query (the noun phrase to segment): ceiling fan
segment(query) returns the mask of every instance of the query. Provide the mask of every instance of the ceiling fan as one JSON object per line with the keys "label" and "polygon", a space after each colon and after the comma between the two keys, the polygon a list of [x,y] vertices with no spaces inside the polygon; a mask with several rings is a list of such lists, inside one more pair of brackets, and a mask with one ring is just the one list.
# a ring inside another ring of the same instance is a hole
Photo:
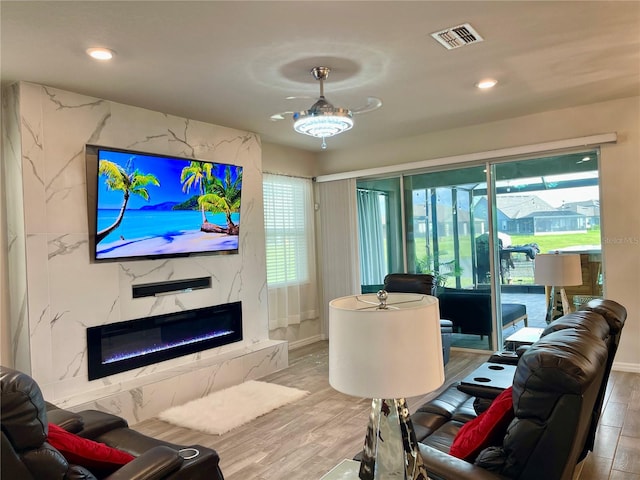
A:
{"label": "ceiling fan", "polygon": [[[327,149],[326,138],[345,132],[353,127],[353,115],[365,113],[378,109],[382,106],[382,100],[375,97],[367,97],[367,103],[361,107],[352,109],[341,107],[336,107],[327,100],[324,95],[324,83],[331,71],[329,67],[320,66],[312,68],[310,72],[313,77],[320,82],[320,95],[318,99],[309,109],[300,111],[288,111],[275,114],[271,116],[271,121],[284,120],[285,115],[292,114],[294,122],[294,131],[322,139],[322,149]],[[311,97],[297,97],[287,97],[287,100]]]}

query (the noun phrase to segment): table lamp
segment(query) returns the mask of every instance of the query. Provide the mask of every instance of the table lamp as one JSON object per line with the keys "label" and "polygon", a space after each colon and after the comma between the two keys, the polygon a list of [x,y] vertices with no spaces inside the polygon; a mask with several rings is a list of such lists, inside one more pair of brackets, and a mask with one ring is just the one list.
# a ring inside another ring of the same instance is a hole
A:
{"label": "table lamp", "polygon": [[[557,252],[549,254],[539,254],[535,256],[534,279],[534,283],[551,287],[547,312],[546,317],[546,322],[549,323],[554,320],[553,316],[555,300],[555,287],[582,285],[582,274],[580,254],[562,254]],[[570,307],[564,288],[561,288],[561,295],[564,314],[569,313]]]}
{"label": "table lamp", "polygon": [[444,367],[440,329],[438,300],[431,296],[402,293],[388,293],[383,290],[376,294],[358,295],[339,298],[330,302],[329,349],[329,380],[332,387],[345,394],[372,399],[372,405],[358,477],[363,480],[414,479],[426,479],[427,475],[418,447],[405,398],[426,394],[439,388],[444,383]]}

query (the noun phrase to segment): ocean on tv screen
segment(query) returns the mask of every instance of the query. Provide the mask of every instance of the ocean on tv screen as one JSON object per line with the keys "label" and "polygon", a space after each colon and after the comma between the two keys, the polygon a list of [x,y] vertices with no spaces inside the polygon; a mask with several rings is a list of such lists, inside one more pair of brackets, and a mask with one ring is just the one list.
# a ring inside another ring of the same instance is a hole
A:
{"label": "ocean on tv screen", "polygon": [[[239,235],[228,235],[224,233],[200,232],[201,218],[200,212],[194,211],[177,211],[155,212],[151,214],[144,210],[133,210],[127,212],[118,228],[117,228],[96,245],[96,259],[111,258],[150,256],[220,251],[238,250]],[[110,224],[117,215],[119,211],[105,210],[98,213],[98,229]],[[210,223],[223,225],[225,221],[224,214],[209,215]],[[239,214],[232,214],[232,219],[239,225]]]}

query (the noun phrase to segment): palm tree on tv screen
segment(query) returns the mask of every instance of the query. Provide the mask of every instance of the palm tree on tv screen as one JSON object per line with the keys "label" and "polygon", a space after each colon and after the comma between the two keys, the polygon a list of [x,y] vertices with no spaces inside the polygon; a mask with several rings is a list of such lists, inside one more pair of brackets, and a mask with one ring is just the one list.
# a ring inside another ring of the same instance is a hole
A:
{"label": "palm tree on tv screen", "polygon": [[[183,186],[183,192],[188,193],[193,188],[198,188],[201,197],[205,194],[205,183],[212,178],[212,164],[207,162],[191,161],[189,166],[182,169],[180,180]],[[202,222],[203,224],[207,223],[207,219],[204,205],[200,205],[202,216]]]}
{"label": "palm tree on tv screen", "polygon": [[127,162],[126,170],[116,163],[106,160],[99,161],[99,176],[106,175],[105,184],[109,190],[122,191],[124,196],[123,201],[118,216],[112,225],[104,229],[96,234],[97,244],[101,241],[110,233],[118,227],[122,221],[131,194],[137,195],[148,201],[150,197],[147,189],[147,185],[151,185],[160,186],[158,179],[152,174],[143,173],[133,167],[132,159]]}
{"label": "palm tree on tv screen", "polygon": [[232,180],[231,166],[227,165],[225,169],[225,178],[222,180],[213,175],[205,187],[206,194],[199,197],[198,202],[201,207],[208,211],[215,213],[225,213],[226,217],[227,225],[226,229],[215,228],[216,226],[206,223],[200,228],[204,231],[220,231],[232,235],[238,235],[239,230],[237,225],[232,221],[231,214],[239,211],[240,205],[242,182],[242,172],[238,173],[236,179]]}

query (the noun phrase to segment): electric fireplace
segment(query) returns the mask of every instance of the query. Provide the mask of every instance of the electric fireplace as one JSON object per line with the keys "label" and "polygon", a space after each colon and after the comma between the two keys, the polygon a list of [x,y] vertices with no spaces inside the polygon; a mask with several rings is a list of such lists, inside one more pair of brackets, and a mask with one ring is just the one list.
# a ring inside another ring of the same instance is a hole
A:
{"label": "electric fireplace", "polygon": [[213,306],[92,327],[87,329],[88,373],[89,381],[125,371],[228,344],[242,340],[242,316],[241,301],[221,305]]}

